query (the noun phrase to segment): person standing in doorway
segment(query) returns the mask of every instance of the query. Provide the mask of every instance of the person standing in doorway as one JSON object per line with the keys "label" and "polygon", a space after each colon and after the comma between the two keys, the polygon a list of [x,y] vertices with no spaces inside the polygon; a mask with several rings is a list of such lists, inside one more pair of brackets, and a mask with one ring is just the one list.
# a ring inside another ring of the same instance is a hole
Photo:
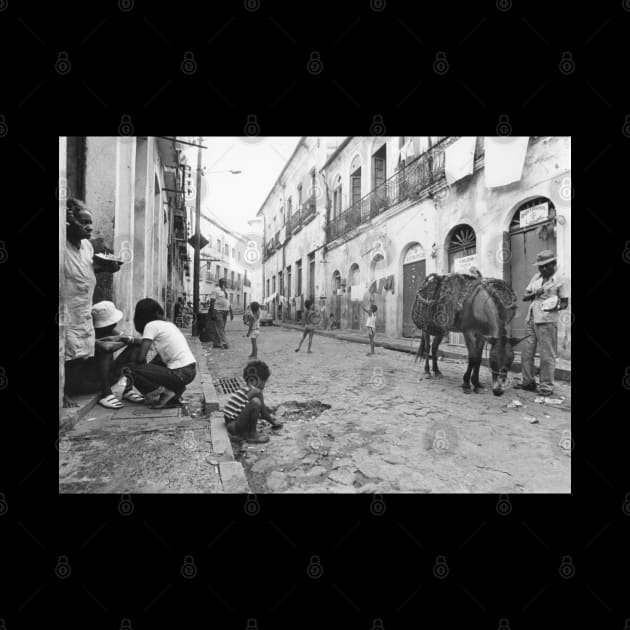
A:
{"label": "person standing in doorway", "polygon": [[548,396],[553,393],[555,368],[557,352],[557,325],[559,311],[567,308],[570,293],[568,280],[556,270],[556,255],[548,249],[536,254],[536,264],[539,272],[531,279],[522,301],[531,301],[526,318],[526,332],[528,336],[523,342],[523,350],[521,355],[522,369],[522,382],[515,385],[515,389],[522,389],[528,391],[536,391],[534,359],[537,349],[540,356],[540,383],[537,389],[541,395]]}
{"label": "person standing in doorway", "polygon": [[231,322],[233,319],[233,315],[227,291],[225,288],[226,282],[224,278],[219,279],[219,287],[210,294],[210,301],[209,314],[212,320],[216,322],[216,330],[218,338],[218,347],[228,349],[225,333],[225,326],[229,312]]}
{"label": "person standing in doorway", "polygon": [[[66,248],[64,260],[64,272],[65,280],[63,296],[64,300],[65,354],[66,369],[71,370],[81,366],[83,361],[95,356],[95,332],[92,315],[93,298],[96,285],[95,273],[104,272],[114,273],[120,269],[121,261],[110,261],[94,258],[94,250],[90,240],[93,231],[92,215],[82,200],[72,198],[67,200],[66,237]],[[63,399],[63,407],[78,407],[77,403],[70,398],[66,387]]]}

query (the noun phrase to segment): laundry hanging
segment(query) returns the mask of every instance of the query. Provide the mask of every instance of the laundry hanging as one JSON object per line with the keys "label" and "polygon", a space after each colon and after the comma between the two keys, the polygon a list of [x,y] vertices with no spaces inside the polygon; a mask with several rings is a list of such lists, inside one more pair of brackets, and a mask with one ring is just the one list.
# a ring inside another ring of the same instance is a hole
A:
{"label": "laundry hanging", "polygon": [[486,187],[490,188],[506,185],[521,179],[528,143],[530,137],[484,137],[484,166]]}
{"label": "laundry hanging", "polygon": [[472,174],[473,170],[474,156],[475,148],[477,137],[462,137],[456,141],[445,149],[445,176],[447,184],[450,185],[468,175]]}

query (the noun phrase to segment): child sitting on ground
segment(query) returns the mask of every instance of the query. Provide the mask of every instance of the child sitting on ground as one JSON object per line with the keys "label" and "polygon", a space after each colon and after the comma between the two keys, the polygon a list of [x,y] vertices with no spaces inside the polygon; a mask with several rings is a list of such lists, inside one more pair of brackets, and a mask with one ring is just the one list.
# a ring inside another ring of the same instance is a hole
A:
{"label": "child sitting on ground", "polygon": [[245,321],[249,328],[246,337],[251,337],[251,344],[252,348],[251,353],[248,357],[250,359],[257,359],[257,340],[260,330],[260,308],[258,302],[250,302],[249,311],[244,317]]}
{"label": "child sitting on ground", "polygon": [[271,424],[272,429],[280,429],[283,425],[275,419],[265,405],[262,391],[270,376],[270,371],[266,363],[257,360],[249,362],[243,371],[243,377],[247,385],[235,392],[224,407],[224,418],[230,437],[238,441],[245,441],[255,443],[264,443],[269,441],[269,437],[256,432],[258,419],[262,418]]}
{"label": "child sitting on ground", "polygon": [[329,324],[330,330],[338,329],[339,328],[339,324],[338,323],[335,319],[334,314],[331,313],[330,316],[329,320]]}
{"label": "child sitting on ground", "polygon": [[377,307],[375,304],[371,304],[370,310],[364,308],[360,304],[360,308],[369,315],[368,316],[366,323],[371,350],[366,356],[374,355],[374,341],[376,322],[376,315]]}

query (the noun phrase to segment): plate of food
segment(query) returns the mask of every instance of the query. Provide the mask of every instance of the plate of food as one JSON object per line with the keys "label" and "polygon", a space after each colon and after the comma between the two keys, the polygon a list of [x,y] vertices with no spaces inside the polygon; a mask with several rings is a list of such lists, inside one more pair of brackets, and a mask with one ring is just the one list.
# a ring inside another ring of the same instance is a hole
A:
{"label": "plate of food", "polygon": [[102,262],[110,262],[123,263],[123,260],[112,254],[102,252],[94,254],[94,259],[98,260]]}

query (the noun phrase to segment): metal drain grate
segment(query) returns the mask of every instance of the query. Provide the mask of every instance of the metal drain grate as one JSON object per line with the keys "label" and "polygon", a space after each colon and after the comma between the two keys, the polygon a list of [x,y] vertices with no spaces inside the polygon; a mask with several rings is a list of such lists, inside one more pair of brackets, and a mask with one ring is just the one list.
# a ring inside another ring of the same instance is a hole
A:
{"label": "metal drain grate", "polygon": [[216,382],[217,386],[221,388],[222,393],[226,394],[230,394],[235,392],[240,389],[243,385],[239,378],[229,377],[225,377],[223,378],[219,378]]}

